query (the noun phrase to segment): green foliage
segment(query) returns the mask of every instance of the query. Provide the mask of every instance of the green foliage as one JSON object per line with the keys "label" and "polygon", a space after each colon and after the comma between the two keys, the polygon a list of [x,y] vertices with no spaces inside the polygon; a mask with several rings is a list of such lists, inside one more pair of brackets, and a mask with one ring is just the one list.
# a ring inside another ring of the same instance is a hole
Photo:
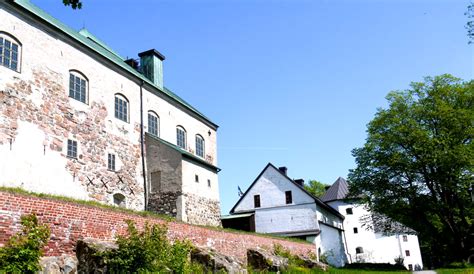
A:
{"label": "green foliage", "polygon": [[395,265],[399,265],[404,267],[404,257],[400,256],[394,258],[395,264]]}
{"label": "green foliage", "polygon": [[304,265],[304,261],[297,256],[298,255],[293,255],[290,250],[283,247],[282,245],[278,244],[274,244],[273,247],[275,256],[276,255],[282,257],[287,258],[290,266],[295,266],[299,267]]}
{"label": "green foliage", "polygon": [[474,42],[474,4],[472,1],[468,6],[465,14],[468,18],[469,21],[467,22],[466,27],[468,33],[469,43],[470,44]]}
{"label": "green foliage", "polygon": [[314,196],[319,198],[323,196],[326,191],[326,185],[316,180],[311,180],[308,182],[309,183],[304,185],[305,190],[306,190]]}
{"label": "green foliage", "polygon": [[171,271],[174,273],[187,273],[198,266],[191,264],[188,258],[193,245],[188,241],[175,241],[172,245],[167,238],[167,225],[150,225],[146,223],[142,231],[138,230],[133,221],[127,220],[127,236],[118,236],[116,242],[119,249],[101,252],[97,255],[102,257],[112,273],[149,272],[162,272]]}
{"label": "green foliage", "polygon": [[[474,81],[464,82],[450,75],[443,75],[432,78],[428,76],[423,83],[411,83],[411,89],[401,92],[391,92],[387,97],[389,104],[388,109],[379,109],[374,118],[368,125],[368,136],[364,147],[352,150],[358,166],[349,173],[350,189],[352,197],[363,197],[373,212],[377,212],[387,216],[418,231],[425,252],[430,253],[434,262],[442,263],[467,259],[474,244],[474,208],[470,192],[474,178],[474,143],[472,142],[474,134]],[[386,218],[387,224],[382,224],[380,229],[391,229],[390,219]]]}
{"label": "green foliage", "polygon": [[8,273],[33,273],[40,270],[39,260],[43,253],[41,249],[45,246],[49,239],[50,233],[49,227],[44,224],[39,224],[38,220],[35,214],[30,214],[28,215],[23,215],[21,218],[22,231],[11,237],[5,246],[0,249],[0,270],[5,271]]}
{"label": "green foliage", "polygon": [[73,10],[74,9],[81,9],[82,7],[82,1],[80,0],[63,0],[63,4],[66,6],[71,6]]}

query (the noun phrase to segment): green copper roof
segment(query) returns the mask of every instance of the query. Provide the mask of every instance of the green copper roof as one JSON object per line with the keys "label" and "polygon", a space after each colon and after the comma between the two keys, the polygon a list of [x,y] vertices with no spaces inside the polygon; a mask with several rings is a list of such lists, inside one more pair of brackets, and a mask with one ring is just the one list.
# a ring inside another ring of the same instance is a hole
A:
{"label": "green copper roof", "polygon": [[84,46],[96,52],[117,65],[122,69],[142,80],[149,85],[191,111],[201,118],[208,122],[216,128],[219,127],[203,114],[181,98],[168,89],[166,87],[162,90],[151,81],[145,77],[140,73],[125,63],[123,59],[104,43],[91,34],[86,30],[78,32],[63,23],[47,13],[32,3],[28,0],[9,0],[31,13],[58,30],[64,33]]}
{"label": "green copper roof", "polygon": [[193,154],[185,150],[178,146],[167,141],[162,139],[159,137],[146,133],[145,133],[148,137],[152,138],[173,149],[176,150],[180,153],[185,157],[201,164],[216,171],[218,173],[221,169],[213,165],[201,158],[196,156]]}

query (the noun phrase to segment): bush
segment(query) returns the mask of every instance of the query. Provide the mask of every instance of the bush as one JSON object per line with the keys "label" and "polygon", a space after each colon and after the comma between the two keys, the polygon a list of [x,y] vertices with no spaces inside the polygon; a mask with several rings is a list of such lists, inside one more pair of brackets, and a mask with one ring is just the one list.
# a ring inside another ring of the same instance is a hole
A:
{"label": "bush", "polygon": [[40,258],[43,254],[42,249],[48,241],[50,236],[50,231],[48,226],[44,224],[39,224],[35,214],[30,214],[28,215],[23,215],[21,218],[22,231],[11,237],[5,246],[0,249],[0,270],[10,273],[33,273],[39,271],[41,268],[39,262]]}
{"label": "bush", "polygon": [[116,242],[119,249],[101,252],[96,255],[102,256],[109,269],[113,273],[148,272],[160,272],[187,273],[198,267],[190,264],[189,255],[193,245],[188,241],[175,241],[172,245],[167,238],[167,225],[153,225],[145,224],[143,231],[139,231],[136,227],[133,221],[127,220],[127,229],[128,235],[124,236],[118,236]]}
{"label": "bush", "polygon": [[278,256],[283,257],[288,259],[289,265],[294,266],[302,266],[304,265],[304,261],[296,255],[293,255],[290,250],[287,249],[282,246],[283,245],[278,244],[274,244],[273,248],[274,250],[274,254]]}

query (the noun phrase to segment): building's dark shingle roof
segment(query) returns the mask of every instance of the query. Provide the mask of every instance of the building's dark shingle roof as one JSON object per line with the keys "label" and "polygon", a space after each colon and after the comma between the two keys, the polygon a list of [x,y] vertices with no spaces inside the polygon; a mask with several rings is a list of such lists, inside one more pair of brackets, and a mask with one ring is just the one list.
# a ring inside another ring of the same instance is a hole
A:
{"label": "building's dark shingle roof", "polygon": [[340,176],[326,192],[322,197],[321,199],[323,202],[327,202],[337,200],[341,200],[346,198],[348,194],[349,190],[347,181],[343,178],[341,177]]}

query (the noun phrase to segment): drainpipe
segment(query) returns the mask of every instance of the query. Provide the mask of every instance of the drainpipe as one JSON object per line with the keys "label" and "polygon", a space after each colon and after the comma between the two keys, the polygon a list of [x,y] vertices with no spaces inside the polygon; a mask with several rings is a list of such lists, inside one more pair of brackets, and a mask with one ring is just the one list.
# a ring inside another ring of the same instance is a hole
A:
{"label": "drainpipe", "polygon": [[146,177],[147,177],[145,165],[145,161],[144,142],[144,135],[143,114],[143,88],[144,82],[145,81],[141,80],[140,87],[140,140],[141,150],[142,166],[144,194],[144,211],[148,210],[148,198]]}

